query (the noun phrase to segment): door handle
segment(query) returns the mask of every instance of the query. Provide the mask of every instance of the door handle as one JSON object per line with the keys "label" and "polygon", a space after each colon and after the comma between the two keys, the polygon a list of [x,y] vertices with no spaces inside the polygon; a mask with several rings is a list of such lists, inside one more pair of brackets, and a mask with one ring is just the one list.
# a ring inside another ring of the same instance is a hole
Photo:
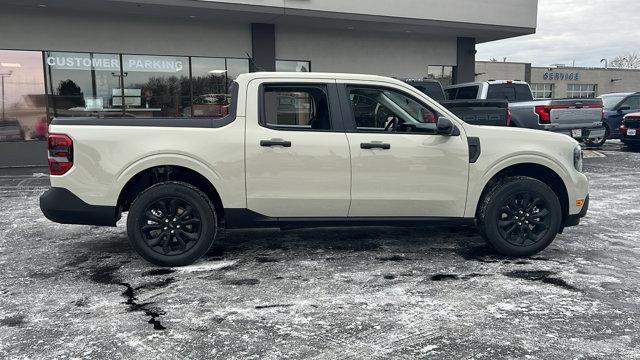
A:
{"label": "door handle", "polygon": [[391,145],[387,143],[375,143],[372,142],[368,143],[361,143],[360,145],[361,149],[378,149],[389,150],[391,147]]}
{"label": "door handle", "polygon": [[281,146],[284,147],[291,147],[292,144],[291,141],[287,141],[278,139],[274,139],[270,140],[261,140],[260,142],[260,146],[265,147]]}

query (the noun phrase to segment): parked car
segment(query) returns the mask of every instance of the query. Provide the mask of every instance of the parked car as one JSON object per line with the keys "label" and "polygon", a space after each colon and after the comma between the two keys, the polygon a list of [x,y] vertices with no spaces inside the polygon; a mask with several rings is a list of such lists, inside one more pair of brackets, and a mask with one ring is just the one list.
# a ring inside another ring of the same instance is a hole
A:
{"label": "parked car", "polygon": [[634,150],[640,150],[640,112],[632,113],[625,115],[619,128],[619,132],[620,136],[622,142],[630,148]]}
{"label": "parked car", "polygon": [[444,89],[449,100],[458,99],[481,99],[508,100],[511,114],[511,126],[524,128],[544,130],[565,134],[570,136],[579,141],[600,138],[606,134],[602,124],[603,110],[603,104],[601,99],[568,99],[546,100],[535,100],[528,83],[521,81],[499,80],[486,81],[449,86]]}
{"label": "parked car", "polygon": [[598,97],[602,99],[604,106],[604,114],[603,121],[606,132],[602,144],[608,139],[618,139],[621,137],[620,126],[625,115],[632,113],[640,112],[640,92],[632,92],[628,93],[618,93],[606,94]]}
{"label": "parked car", "polygon": [[510,113],[508,107],[508,102],[504,100],[478,100],[474,99],[454,100],[446,100],[444,89],[439,81],[432,79],[404,79],[405,82],[413,86],[445,107],[462,120],[470,124],[478,125],[499,126],[510,126]]}
{"label": "parked car", "polygon": [[[123,212],[128,212],[127,229],[131,246],[148,261],[165,267],[190,264],[208,251],[221,228],[355,226],[420,226],[432,224],[478,225],[482,237],[498,252],[521,258],[544,250],[565,227],[577,225],[589,208],[588,180],[582,172],[582,151],[578,143],[569,137],[523,129],[477,126],[463,122],[444,107],[410,85],[392,78],[354,74],[284,73],[262,72],[240,75],[233,84],[230,115],[222,119],[184,118],[132,119],[56,118],[52,122],[48,139],[51,188],[39,198],[44,216],[58,223],[114,226]],[[291,125],[289,107],[280,118],[281,95],[306,98],[309,106],[298,106],[300,123]],[[377,103],[373,113],[355,113],[353,100],[361,96]],[[435,124],[423,120],[429,111],[437,120]]]}
{"label": "parked car", "polygon": [[17,119],[13,118],[9,119],[0,120],[0,142],[5,141],[20,141],[25,140],[25,133],[20,123]]}

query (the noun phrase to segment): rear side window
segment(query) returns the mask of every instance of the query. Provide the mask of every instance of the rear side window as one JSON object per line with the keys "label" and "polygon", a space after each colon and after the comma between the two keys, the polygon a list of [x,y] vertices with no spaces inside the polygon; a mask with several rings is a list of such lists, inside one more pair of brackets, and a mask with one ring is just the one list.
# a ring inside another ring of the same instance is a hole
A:
{"label": "rear side window", "polygon": [[493,84],[488,87],[487,98],[489,100],[507,100],[511,102],[520,101],[529,101],[533,100],[532,94],[528,85],[524,84]]}
{"label": "rear side window", "polygon": [[421,83],[411,84],[417,89],[431,98],[437,101],[445,100],[443,91],[441,86],[439,83],[431,82],[425,82]]}
{"label": "rear side window", "polygon": [[479,90],[479,86],[468,86],[464,87],[453,88],[446,90],[447,100],[466,100],[477,99],[478,92]]}
{"label": "rear side window", "polygon": [[331,121],[328,102],[327,89],[325,85],[296,86],[276,85],[265,85],[263,88],[263,110],[261,118],[261,125],[272,128],[287,130],[331,130]]}
{"label": "rear side window", "polygon": [[466,100],[477,99],[478,89],[479,91],[479,86],[468,86],[470,87],[465,87],[459,88],[456,98],[458,100]]}

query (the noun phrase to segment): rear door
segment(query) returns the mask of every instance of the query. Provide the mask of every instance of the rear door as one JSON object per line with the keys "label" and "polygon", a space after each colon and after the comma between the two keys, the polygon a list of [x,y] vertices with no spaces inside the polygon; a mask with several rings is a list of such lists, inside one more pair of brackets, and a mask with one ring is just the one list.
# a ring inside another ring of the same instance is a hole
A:
{"label": "rear door", "polygon": [[[346,82],[340,88],[348,140],[351,151],[352,179],[350,217],[463,217],[466,200],[469,162],[466,138],[462,128],[459,136],[447,136],[435,135],[435,124],[430,121],[440,115],[411,92],[401,91],[380,83],[363,81],[358,83]],[[418,123],[429,132],[415,132],[409,127],[393,126],[394,118],[401,123]],[[364,102],[370,107],[366,112],[361,108]]]}
{"label": "rear door", "polygon": [[254,80],[248,86],[248,97],[246,113],[246,164],[247,208],[260,214],[271,217],[347,217],[350,199],[350,183],[351,169],[348,143],[343,128],[337,97],[335,81],[305,79],[304,81]]}

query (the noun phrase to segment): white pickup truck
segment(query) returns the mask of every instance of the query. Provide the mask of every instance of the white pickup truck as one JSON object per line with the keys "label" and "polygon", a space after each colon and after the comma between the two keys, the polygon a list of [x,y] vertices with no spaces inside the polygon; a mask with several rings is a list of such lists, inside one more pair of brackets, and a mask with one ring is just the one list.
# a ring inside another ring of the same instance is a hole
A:
{"label": "white pickup truck", "polygon": [[565,227],[577,225],[586,214],[589,200],[587,178],[582,173],[582,152],[577,142],[569,137],[523,129],[487,127],[466,124],[442,106],[408,84],[391,78],[362,75],[307,73],[253,73],[239,76],[232,86],[232,103],[229,115],[221,119],[175,118],[136,119],[54,118],[49,129],[49,160],[52,188],[40,197],[40,208],[48,219],[61,223],[115,226],[123,212],[128,212],[127,229],[131,245],[146,260],[165,267],[190,264],[209,251],[220,228],[356,226],[416,226],[436,224],[476,224],[485,240],[499,253],[517,257],[532,255],[546,248]]}

